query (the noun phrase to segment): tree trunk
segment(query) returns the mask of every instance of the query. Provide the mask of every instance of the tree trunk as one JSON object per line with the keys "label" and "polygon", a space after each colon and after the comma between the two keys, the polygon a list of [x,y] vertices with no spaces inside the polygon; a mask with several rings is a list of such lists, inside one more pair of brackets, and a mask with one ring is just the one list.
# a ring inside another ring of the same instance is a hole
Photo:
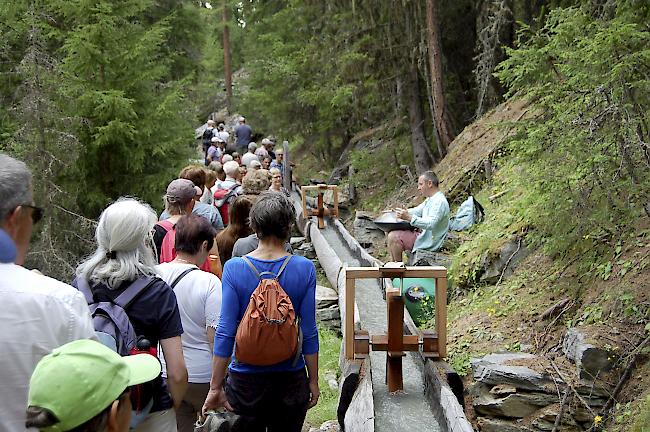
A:
{"label": "tree trunk", "polygon": [[429,60],[431,72],[432,93],[434,105],[433,109],[434,113],[434,126],[440,139],[441,150],[446,154],[449,145],[453,140],[455,136],[447,113],[444,96],[442,81],[442,69],[441,50],[439,38],[439,27],[438,4],[438,0],[427,0],[426,5],[427,37],[427,42],[429,53]]}
{"label": "tree trunk", "polygon": [[232,76],[231,59],[229,33],[229,7],[228,0],[224,0],[223,5],[223,12],[222,16],[223,26],[223,42],[224,64],[224,73],[226,96],[226,105],[229,113],[231,109],[232,93]]}
{"label": "tree trunk", "polygon": [[411,134],[411,141],[416,171],[418,175],[428,170],[430,170],[434,161],[425,136],[423,124],[424,124],[424,117],[421,104],[418,71],[416,61],[412,61],[410,67],[408,79],[408,103],[409,123]]}

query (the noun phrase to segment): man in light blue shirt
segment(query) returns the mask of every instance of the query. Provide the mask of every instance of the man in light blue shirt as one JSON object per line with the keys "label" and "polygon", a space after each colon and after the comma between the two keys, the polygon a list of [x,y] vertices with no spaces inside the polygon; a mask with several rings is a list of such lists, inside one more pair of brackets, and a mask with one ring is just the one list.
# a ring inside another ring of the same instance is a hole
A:
{"label": "man in light blue shirt", "polygon": [[416,230],[399,230],[390,232],[387,237],[387,243],[393,261],[403,261],[403,251],[427,250],[432,251],[440,250],[448,233],[450,209],[444,194],[438,189],[439,181],[434,171],[425,171],[418,179],[418,190],[427,199],[415,208],[408,209],[396,208],[397,217],[410,223]]}

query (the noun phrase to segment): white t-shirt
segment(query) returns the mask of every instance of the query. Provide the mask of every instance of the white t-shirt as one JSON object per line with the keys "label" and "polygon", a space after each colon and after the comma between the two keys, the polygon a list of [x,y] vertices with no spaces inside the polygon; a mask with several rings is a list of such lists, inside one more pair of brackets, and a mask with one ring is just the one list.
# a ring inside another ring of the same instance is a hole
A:
{"label": "white t-shirt", "polygon": [[2,326],[0,333],[0,388],[2,392],[0,399],[0,430],[4,432],[25,431],[25,418],[29,381],[33,371],[39,360],[54,349],[66,343],[83,338],[96,339],[87,304],[82,294],[73,287],[48,277],[40,275],[15,264],[0,264],[0,322]]}
{"label": "white t-shirt", "polygon": [[[222,289],[221,282],[217,276],[201,270],[194,270],[185,275],[174,288],[184,332],[181,337],[183,352],[189,377],[189,383],[205,383],[210,382],[212,362],[212,353],[207,338],[207,327],[217,328],[221,310]],[[170,285],[182,272],[191,267],[197,267],[191,264],[169,262],[156,266],[157,272],[162,279]],[[162,352],[160,358],[163,368],[163,376],[166,376],[166,366]]]}
{"label": "white t-shirt", "polygon": [[253,153],[249,152],[246,152],[242,157],[241,161],[243,165],[250,169],[250,163],[255,160],[259,161],[259,159],[257,155]]}

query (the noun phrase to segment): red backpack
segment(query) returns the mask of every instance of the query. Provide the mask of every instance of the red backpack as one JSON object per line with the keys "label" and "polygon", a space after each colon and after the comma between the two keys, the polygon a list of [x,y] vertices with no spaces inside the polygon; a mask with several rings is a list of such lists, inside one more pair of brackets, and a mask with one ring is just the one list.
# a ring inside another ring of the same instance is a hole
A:
{"label": "red backpack", "polygon": [[229,209],[229,205],[237,196],[236,189],[240,185],[236,183],[229,188],[223,189],[220,188],[215,191],[214,195],[214,204],[220,213],[224,226],[227,226],[229,220],[228,215]]}
{"label": "red backpack", "polygon": [[[294,309],[291,299],[281,286],[278,280],[292,256],[290,255],[285,258],[277,275],[270,272],[259,273],[247,256],[241,257],[258,278],[259,282],[252,294],[247,308],[237,329],[235,343],[235,357],[237,361],[258,366],[268,366],[293,358],[293,366],[297,363],[302,353],[302,332],[300,326],[300,320]],[[266,274],[273,276],[272,278],[261,278]]]}
{"label": "red backpack", "polygon": [[[176,235],[175,225],[168,220],[158,221],[156,225],[160,226],[166,230],[167,232],[163,240],[160,252],[160,263],[172,262],[176,257],[175,242],[175,233]],[[200,269],[207,272],[211,272],[210,261],[207,259],[200,267]]]}

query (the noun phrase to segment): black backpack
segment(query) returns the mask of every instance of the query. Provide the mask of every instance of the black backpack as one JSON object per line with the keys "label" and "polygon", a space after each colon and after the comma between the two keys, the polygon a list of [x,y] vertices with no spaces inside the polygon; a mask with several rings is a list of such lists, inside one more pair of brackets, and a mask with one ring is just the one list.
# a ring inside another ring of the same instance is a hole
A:
{"label": "black backpack", "polygon": [[216,131],[216,129],[212,129],[206,128],[203,133],[202,139],[203,145],[205,145],[210,146],[211,142],[211,140],[213,137]]}

